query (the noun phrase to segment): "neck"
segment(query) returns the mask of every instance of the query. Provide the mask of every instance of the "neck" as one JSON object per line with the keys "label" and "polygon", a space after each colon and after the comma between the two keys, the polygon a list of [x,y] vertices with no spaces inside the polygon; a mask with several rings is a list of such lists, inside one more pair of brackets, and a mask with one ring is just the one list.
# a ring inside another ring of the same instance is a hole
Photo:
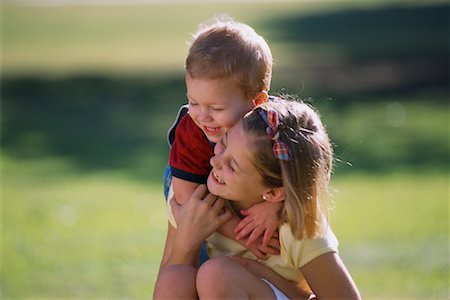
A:
{"label": "neck", "polygon": [[244,202],[238,201],[229,200],[230,205],[237,211],[244,210],[248,209],[255,204],[258,203],[262,202],[264,200],[258,201],[256,201],[252,203],[248,202]]}

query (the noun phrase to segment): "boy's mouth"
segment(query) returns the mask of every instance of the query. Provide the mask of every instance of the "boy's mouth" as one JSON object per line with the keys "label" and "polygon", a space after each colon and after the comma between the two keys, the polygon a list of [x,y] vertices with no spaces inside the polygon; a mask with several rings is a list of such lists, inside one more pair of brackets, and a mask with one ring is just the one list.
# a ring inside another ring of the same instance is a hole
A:
{"label": "boy's mouth", "polygon": [[220,133],[220,127],[213,127],[203,126],[203,128],[204,132],[208,134],[213,135]]}
{"label": "boy's mouth", "polygon": [[212,171],[213,177],[217,183],[221,184],[225,184],[225,182],[214,172],[216,171]]}

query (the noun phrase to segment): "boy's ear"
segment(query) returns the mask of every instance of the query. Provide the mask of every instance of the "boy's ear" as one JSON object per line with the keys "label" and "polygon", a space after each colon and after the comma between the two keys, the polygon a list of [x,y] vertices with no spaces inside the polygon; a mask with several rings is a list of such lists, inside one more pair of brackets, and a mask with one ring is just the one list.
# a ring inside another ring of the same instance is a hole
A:
{"label": "boy's ear", "polygon": [[261,90],[263,91],[258,92],[256,96],[253,98],[252,102],[254,107],[263,103],[267,102],[268,98],[268,92],[265,90]]}
{"label": "boy's ear", "polygon": [[262,194],[264,200],[270,202],[280,202],[284,200],[285,198],[285,191],[283,187],[276,187],[278,188],[273,188]]}

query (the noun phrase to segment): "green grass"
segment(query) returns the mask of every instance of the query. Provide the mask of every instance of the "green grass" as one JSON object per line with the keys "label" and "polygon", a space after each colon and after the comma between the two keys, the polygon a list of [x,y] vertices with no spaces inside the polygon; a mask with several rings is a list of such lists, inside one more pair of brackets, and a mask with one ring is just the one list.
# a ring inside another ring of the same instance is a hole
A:
{"label": "green grass", "polygon": [[[157,5],[124,7],[120,6],[90,6],[20,7],[8,5],[2,7],[2,38],[3,72],[10,74],[36,72],[54,75],[78,72],[107,72],[116,71],[132,73],[140,72],[171,71],[182,72],[187,46],[185,42],[189,41],[199,22],[203,21],[218,13],[229,13],[239,20],[243,18],[248,22],[261,21],[262,16],[266,16],[270,13],[277,15],[288,12],[293,9],[300,10],[299,4],[280,4],[268,3],[263,5],[247,4],[238,5],[220,4],[198,5]],[[317,5],[305,5],[306,12],[313,10]]]}
{"label": "green grass", "polygon": [[335,194],[336,209],[333,214],[332,223],[341,244],[341,252],[364,296],[380,298],[414,298],[443,299],[448,297],[448,259],[449,255],[448,240],[448,203],[449,195],[447,174],[438,173],[398,174],[379,176],[352,176],[338,177],[333,184],[337,190]]}
{"label": "green grass", "polygon": [[[431,96],[399,97],[389,97],[365,98],[340,110],[338,100],[332,100],[328,103],[312,103],[319,109],[335,147],[335,155],[342,161],[336,164],[336,171],[351,172],[355,169],[369,169],[373,172],[396,171],[403,168],[424,169],[433,168],[448,171],[448,154],[450,150],[448,142],[449,133],[448,126],[450,111],[450,107],[442,102],[431,102],[429,98],[438,99]],[[352,167],[344,164],[348,162]]]}
{"label": "green grass", "polygon": [[[187,48],[187,42],[199,23],[219,13],[226,13],[255,27],[272,45],[277,64],[281,68],[298,64],[298,54],[306,61],[313,59],[317,62],[315,54],[332,45],[321,43],[317,46],[315,39],[301,45],[306,47],[298,51],[291,45],[298,36],[289,36],[287,28],[280,28],[279,23],[295,17],[338,12],[345,9],[358,10],[385,9],[396,3],[403,7],[419,2],[398,0],[394,1],[372,0],[368,1],[328,1],[324,3],[309,1],[290,1],[283,3],[276,2],[229,4],[223,3],[127,6],[90,5],[86,6],[18,6],[4,3],[1,7],[2,21],[2,73],[7,74],[28,74],[65,75],[80,72],[95,72],[106,73],[117,72],[126,73],[182,71]],[[341,51],[332,47],[331,51],[325,51],[327,56],[335,56]],[[322,31],[315,34],[315,38],[321,37]],[[440,3],[440,1],[431,1],[427,4]],[[371,50],[379,44],[369,45]],[[372,36],[366,33],[358,36]],[[307,50],[311,41],[312,48]],[[279,39],[284,35],[286,40]],[[287,27],[294,28],[291,23]],[[324,28],[325,32],[329,32],[328,28]]]}
{"label": "green grass", "polygon": [[50,158],[24,163],[3,158],[2,175],[2,265],[1,277],[2,297],[10,298],[150,298],[154,279],[158,270],[159,262],[165,238],[165,225],[164,204],[161,186],[134,182],[126,178],[112,174],[92,174],[80,176],[69,162],[59,159]]}
{"label": "green grass", "polygon": [[[2,162],[2,251],[1,282],[3,298],[118,298],[147,299],[151,297],[165,238],[166,224],[161,186],[131,179],[116,172],[78,173],[76,166],[61,158],[20,161],[4,156]],[[341,254],[365,298],[444,299],[448,294],[448,178],[442,173],[422,174],[365,175],[339,176],[333,181],[335,208],[331,216],[334,229],[340,241]]]}

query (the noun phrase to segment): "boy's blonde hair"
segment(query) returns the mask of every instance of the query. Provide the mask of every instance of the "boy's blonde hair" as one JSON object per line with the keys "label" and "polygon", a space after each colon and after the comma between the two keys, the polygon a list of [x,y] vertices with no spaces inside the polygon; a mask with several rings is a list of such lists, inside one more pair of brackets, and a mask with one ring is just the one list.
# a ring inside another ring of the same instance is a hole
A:
{"label": "boy's blonde hair", "polygon": [[194,36],[186,61],[186,70],[191,77],[201,79],[213,79],[232,78],[243,90],[246,99],[252,100],[257,93],[263,90],[269,91],[272,72],[272,55],[269,47],[264,38],[257,34],[250,26],[235,21],[229,17],[222,16],[213,19],[211,23],[209,22],[202,25]]}
{"label": "boy's blonde hair", "polygon": [[[276,101],[270,101],[259,106],[245,116],[243,122],[243,128],[245,132],[250,134],[252,151],[251,160],[262,176],[264,184],[269,187],[284,187],[285,192],[284,207],[282,213],[282,220],[289,223],[294,236],[299,239],[316,237],[324,233],[324,224],[328,217],[329,208],[327,191],[332,169],[333,153],[331,144],[326,131],[317,112],[305,103],[292,100],[277,99]],[[279,139],[289,147],[292,158],[291,160],[281,160],[276,158],[273,153],[273,142],[269,137],[266,131],[267,125],[258,111],[262,109],[265,114],[267,109],[275,110],[278,116],[279,124]]]}

